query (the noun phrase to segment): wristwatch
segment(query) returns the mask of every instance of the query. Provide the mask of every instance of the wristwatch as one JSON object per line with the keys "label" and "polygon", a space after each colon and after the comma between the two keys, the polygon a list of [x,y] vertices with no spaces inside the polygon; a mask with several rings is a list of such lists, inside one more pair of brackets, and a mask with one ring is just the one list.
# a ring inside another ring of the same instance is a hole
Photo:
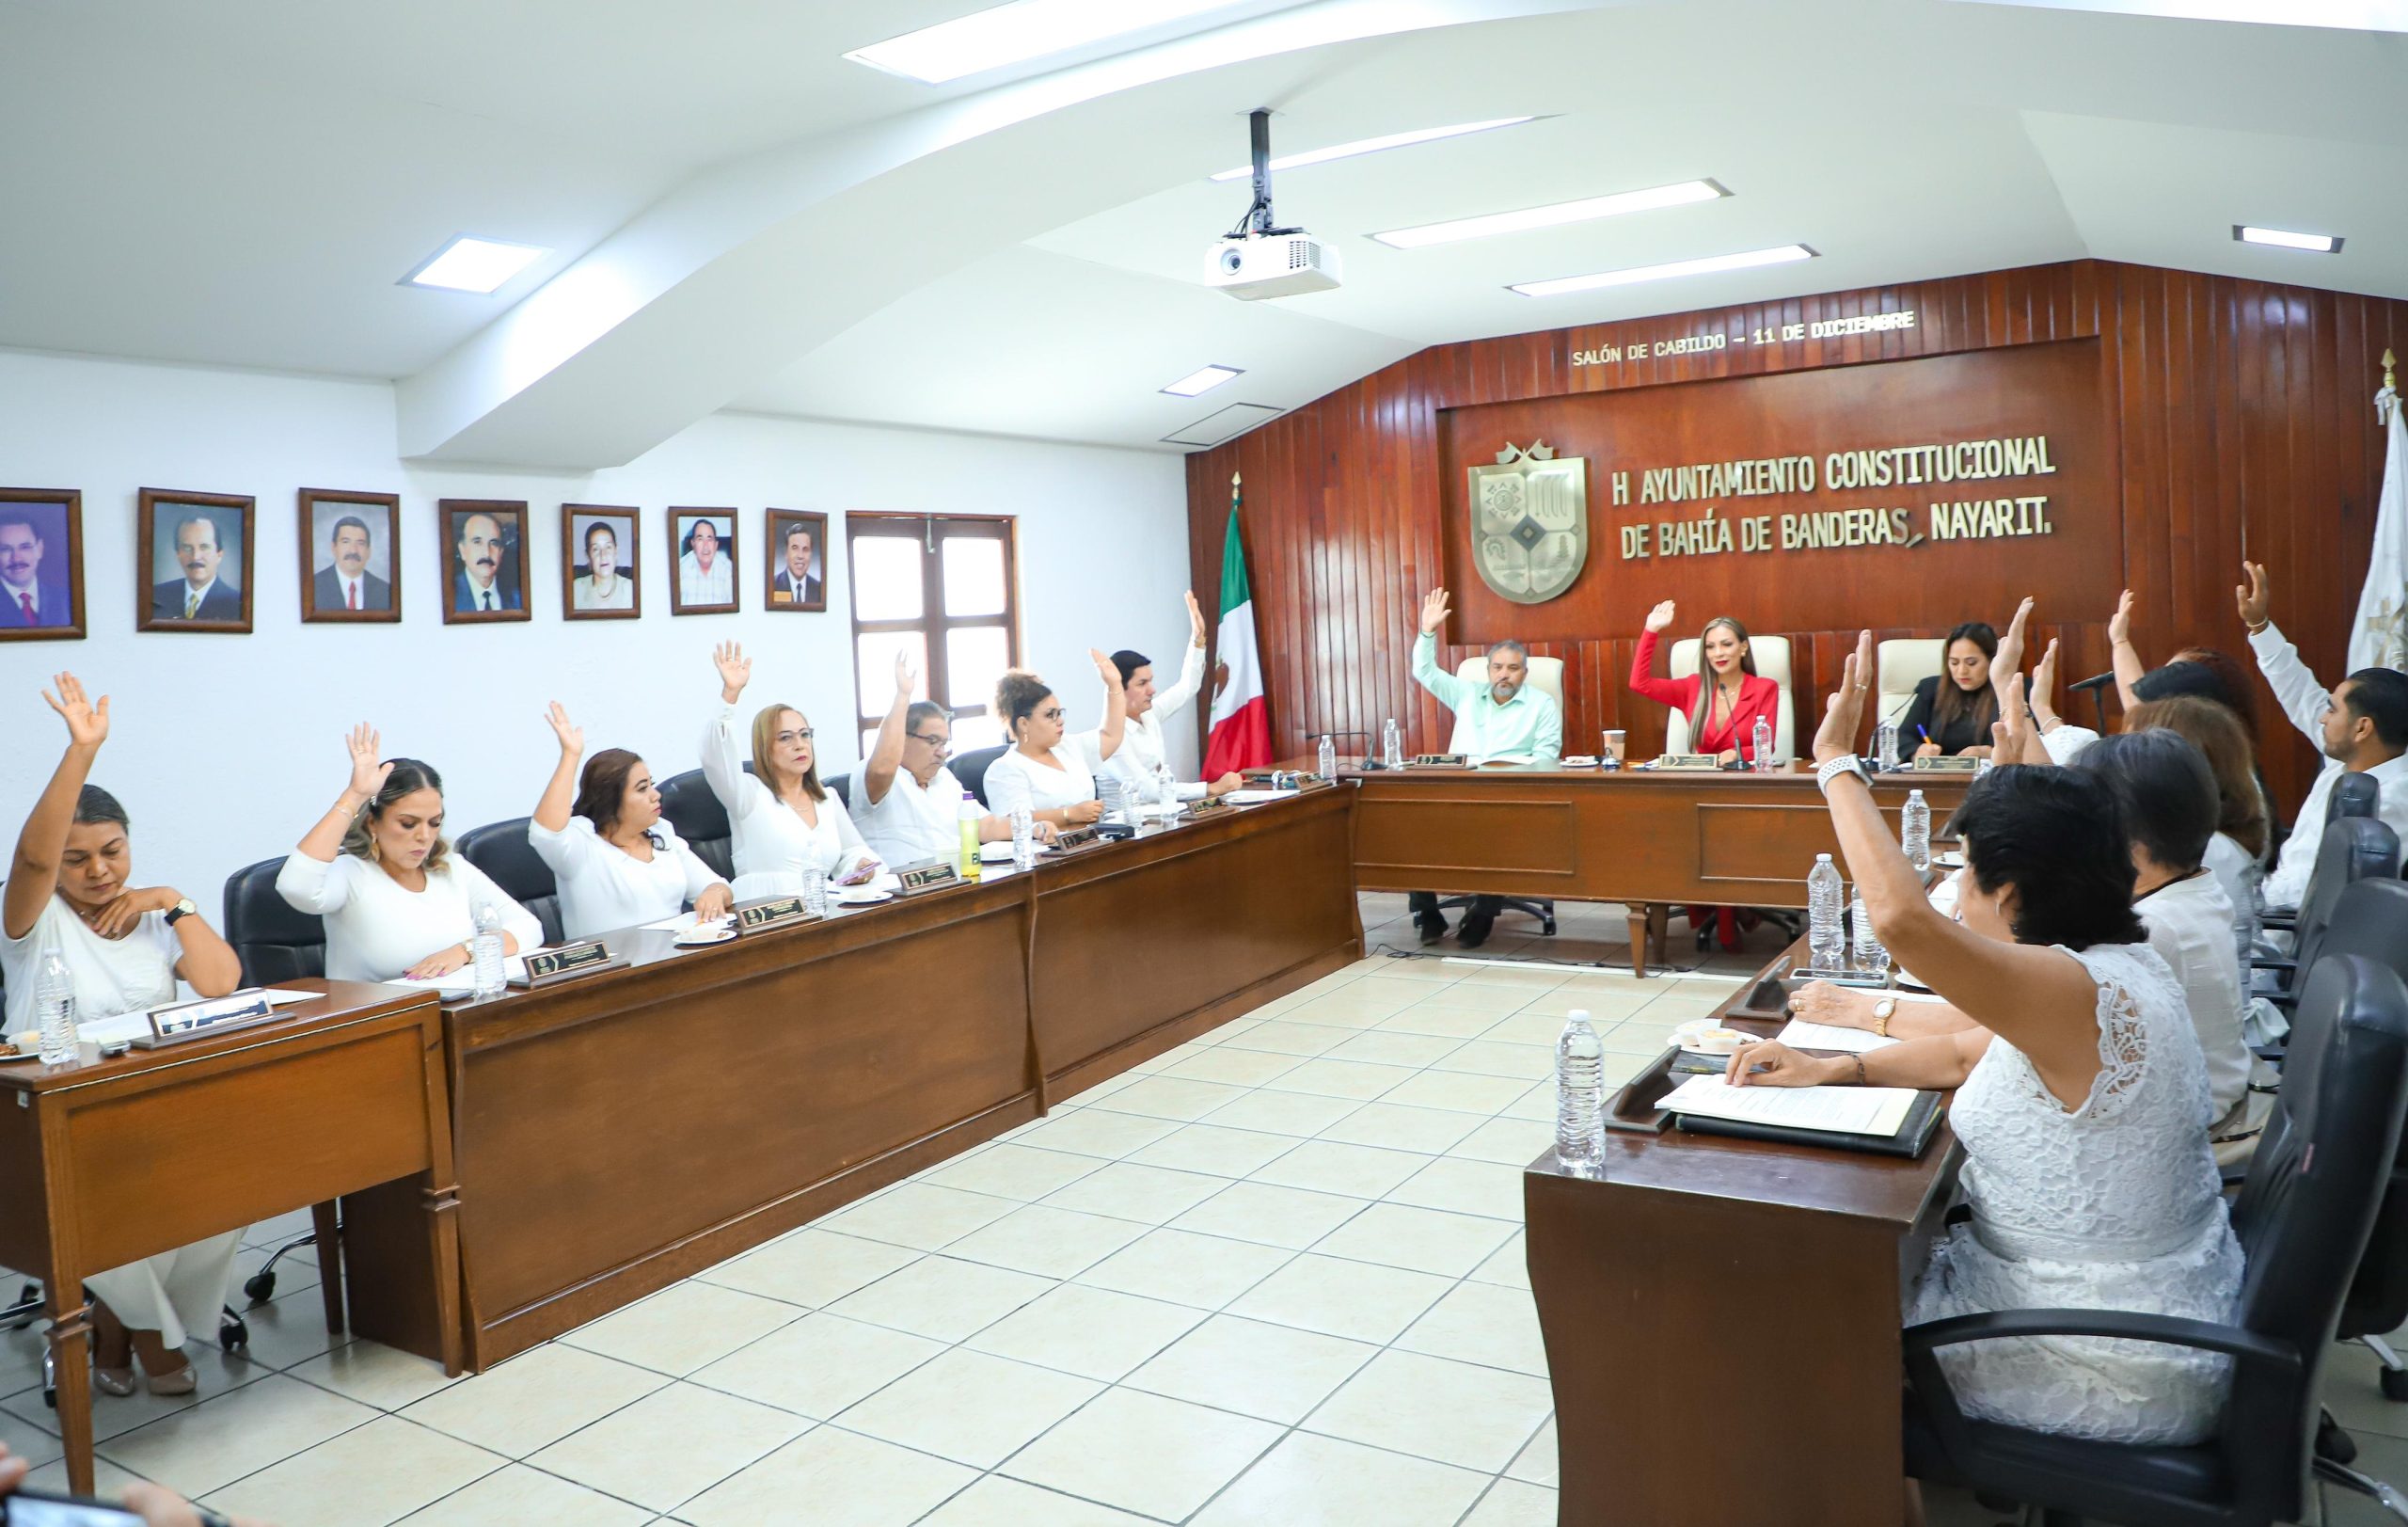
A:
{"label": "wristwatch", "polygon": [[1870,788],[1873,781],[1861,758],[1852,755],[1846,755],[1830,759],[1818,767],[1815,777],[1818,788],[1827,794],[1830,783],[1842,774],[1852,774]]}
{"label": "wristwatch", "polygon": [[1880,1037],[1889,1038],[1889,1025],[1898,1006],[1897,998],[1893,995],[1882,997],[1875,1002],[1871,1010],[1876,1023],[1875,1032]]}
{"label": "wristwatch", "polygon": [[189,898],[179,899],[177,903],[164,914],[165,925],[171,927],[184,917],[196,915],[198,909]]}

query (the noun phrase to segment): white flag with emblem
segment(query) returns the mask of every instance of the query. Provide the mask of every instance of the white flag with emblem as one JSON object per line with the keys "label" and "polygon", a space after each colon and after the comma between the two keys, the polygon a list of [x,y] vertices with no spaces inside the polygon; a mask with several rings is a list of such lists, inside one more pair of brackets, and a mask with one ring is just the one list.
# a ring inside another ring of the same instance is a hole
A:
{"label": "white flag with emblem", "polygon": [[2367,579],[2353,627],[2348,660],[2349,669],[2379,666],[2408,670],[2408,421],[2396,388],[2386,385],[2376,396],[2377,416],[2384,422],[2387,443],[2384,472],[2377,507],[2376,525]]}

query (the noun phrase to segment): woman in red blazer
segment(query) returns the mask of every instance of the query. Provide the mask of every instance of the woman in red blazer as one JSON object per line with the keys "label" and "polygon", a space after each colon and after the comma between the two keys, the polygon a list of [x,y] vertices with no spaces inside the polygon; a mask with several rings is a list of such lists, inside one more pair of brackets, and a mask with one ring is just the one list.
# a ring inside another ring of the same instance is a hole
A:
{"label": "woman in red blazer", "polygon": [[[1649,614],[1634,658],[1630,685],[1640,694],[1680,709],[1688,718],[1691,752],[1714,754],[1725,765],[1743,759],[1753,763],[1755,725],[1760,718],[1777,733],[1779,684],[1755,673],[1747,632],[1737,621],[1724,615],[1708,622],[1702,634],[1702,673],[1691,678],[1656,678],[1652,672],[1659,637],[1675,617],[1674,601],[1658,603]],[[1722,948],[1735,951],[1739,946],[1739,916],[1737,909],[1692,907],[1687,911],[1703,948],[1710,928],[1718,931]]]}
{"label": "woman in red blazer", "polygon": [[1657,604],[1649,615],[1634,659],[1630,686],[1636,692],[1681,710],[1688,718],[1691,752],[1715,754],[1723,764],[1743,760],[1754,762],[1754,726],[1759,718],[1777,729],[1779,685],[1756,674],[1745,628],[1729,616],[1710,620],[1702,634],[1702,673],[1692,678],[1656,678],[1652,673],[1659,635],[1675,618],[1675,604],[1669,600]]}

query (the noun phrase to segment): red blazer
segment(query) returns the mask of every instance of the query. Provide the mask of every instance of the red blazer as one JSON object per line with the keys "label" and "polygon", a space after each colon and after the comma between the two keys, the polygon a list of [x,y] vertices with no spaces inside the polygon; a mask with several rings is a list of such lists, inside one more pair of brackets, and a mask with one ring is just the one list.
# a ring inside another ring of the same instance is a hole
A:
{"label": "red blazer", "polygon": [[1659,638],[1656,632],[1643,631],[1638,644],[1630,679],[1632,691],[1679,710],[1693,720],[1691,752],[1715,755],[1734,750],[1752,763],[1754,723],[1761,717],[1778,735],[1780,685],[1770,678],[1755,675],[1744,676],[1738,701],[1726,725],[1695,724],[1702,688],[1710,681],[1704,673],[1688,678],[1657,678],[1652,673]]}

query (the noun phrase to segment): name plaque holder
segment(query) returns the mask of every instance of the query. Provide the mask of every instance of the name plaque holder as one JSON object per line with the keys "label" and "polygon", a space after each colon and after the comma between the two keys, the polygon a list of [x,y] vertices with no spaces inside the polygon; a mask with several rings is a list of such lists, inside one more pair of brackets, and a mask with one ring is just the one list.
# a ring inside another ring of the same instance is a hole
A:
{"label": "name plaque holder", "polygon": [[1919,773],[1956,773],[1970,774],[1978,772],[1981,761],[1978,757],[1956,756],[1927,756],[1912,758],[1909,771]]}
{"label": "name plaque holder", "polygon": [[962,875],[956,862],[939,858],[901,867],[896,869],[898,895],[907,898],[970,883]]}
{"label": "name plaque holder", "polygon": [[1454,753],[1416,755],[1410,761],[1407,768],[1464,768],[1468,766],[1467,755]]}
{"label": "name plaque holder", "polygon": [[809,912],[800,894],[760,899],[737,904],[734,909],[734,930],[738,936],[760,933],[817,919]]}
{"label": "name plaque holder", "polygon": [[1699,754],[1668,754],[1659,756],[1653,766],[1656,770],[1663,771],[1719,771],[1722,767],[1717,756]]}
{"label": "name plaque holder", "polygon": [[1099,830],[1100,823],[1060,832],[1053,845],[1056,853],[1067,854],[1091,850],[1109,840]]}
{"label": "name plaque holder", "polygon": [[1183,803],[1185,815],[1191,819],[1205,819],[1216,815],[1226,814],[1236,809],[1226,799],[1214,798],[1198,798]]}
{"label": "name plaque holder", "polygon": [[583,940],[529,953],[523,960],[526,975],[509,980],[511,988],[531,991],[606,971],[628,966],[626,958],[612,955],[600,940]]}
{"label": "name plaque holder", "polygon": [[208,998],[154,1009],[148,1015],[151,1033],[134,1037],[129,1042],[132,1047],[150,1049],[246,1028],[274,1020],[276,1010],[261,988],[246,988],[218,998]]}

